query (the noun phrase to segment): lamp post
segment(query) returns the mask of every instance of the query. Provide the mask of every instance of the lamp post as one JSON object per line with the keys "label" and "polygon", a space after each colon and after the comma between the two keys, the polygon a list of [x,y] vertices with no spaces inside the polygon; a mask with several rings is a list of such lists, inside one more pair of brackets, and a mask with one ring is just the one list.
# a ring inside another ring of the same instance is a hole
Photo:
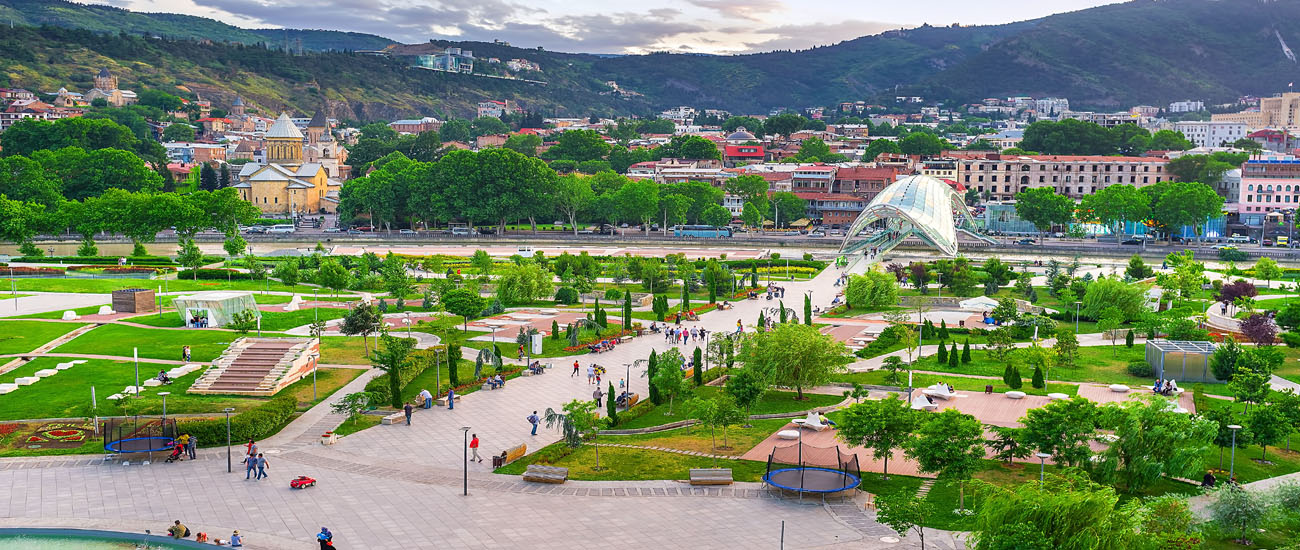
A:
{"label": "lamp post", "polygon": [[1045,460],[1051,456],[1050,454],[1040,452],[1034,455],[1040,459],[1040,490],[1043,485],[1044,481],[1045,465]]}
{"label": "lamp post", "polygon": [[1229,482],[1231,483],[1235,478],[1235,448],[1236,432],[1242,428],[1242,426],[1235,424],[1226,426],[1232,431],[1232,446],[1230,462],[1230,473]]}
{"label": "lamp post", "polygon": [[410,316],[410,312],[405,312],[405,317],[403,321],[405,325],[406,323],[408,334],[408,339],[412,339],[411,328],[411,324],[412,322]]}
{"label": "lamp post", "polygon": [[[630,374],[631,362],[624,365],[626,369],[625,379],[625,383],[623,389],[624,394],[630,397],[630,380],[631,382]],[[630,407],[627,409],[630,410]]]}
{"label": "lamp post", "polygon": [[1076,313],[1075,317],[1076,323],[1076,329],[1075,333],[1078,334],[1079,328],[1079,313],[1080,309],[1081,301],[1075,301],[1076,309]]}
{"label": "lamp post", "polygon": [[236,409],[232,408],[226,408],[222,410],[226,416],[227,438],[228,473],[232,473],[231,435],[230,414]]}
{"label": "lamp post", "polygon": [[[315,353],[312,358],[313,394],[313,401],[318,400],[317,385],[317,372],[320,359],[320,353]],[[319,345],[319,339],[318,341],[318,347]]]}
{"label": "lamp post", "polygon": [[171,393],[165,391],[163,392],[159,392],[158,395],[162,397],[162,418],[164,426],[166,422],[166,397]]}
{"label": "lamp post", "polygon": [[467,479],[468,463],[468,436],[470,428],[471,427],[465,426],[461,428],[464,436],[463,459],[464,472],[463,483],[463,497],[468,495],[467,489],[468,485]]}

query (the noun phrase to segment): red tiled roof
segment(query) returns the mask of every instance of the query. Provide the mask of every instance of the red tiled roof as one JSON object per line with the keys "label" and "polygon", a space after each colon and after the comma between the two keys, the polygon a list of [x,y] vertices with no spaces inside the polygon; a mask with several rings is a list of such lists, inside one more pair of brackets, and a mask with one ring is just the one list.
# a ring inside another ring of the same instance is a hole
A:
{"label": "red tiled roof", "polygon": [[808,165],[806,166],[800,166],[795,170],[802,172],[832,172],[836,170],[836,167],[832,166],[820,165]]}
{"label": "red tiled roof", "polygon": [[[754,157],[761,158],[765,156],[764,149],[762,145],[750,145],[746,146],[740,145],[729,145],[725,147],[725,155],[729,157]],[[755,149],[755,151],[749,152],[741,151],[742,147],[744,149]]]}
{"label": "red tiled roof", "polygon": [[891,180],[895,178],[900,171],[895,167],[854,167],[841,168],[837,173],[837,179],[844,180],[877,179],[887,179]]}

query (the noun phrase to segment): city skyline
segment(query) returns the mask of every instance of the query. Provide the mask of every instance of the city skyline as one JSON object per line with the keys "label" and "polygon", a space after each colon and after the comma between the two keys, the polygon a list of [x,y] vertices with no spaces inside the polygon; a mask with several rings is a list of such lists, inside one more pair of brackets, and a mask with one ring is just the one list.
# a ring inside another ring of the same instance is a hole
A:
{"label": "city skyline", "polygon": [[993,10],[989,5],[943,0],[872,6],[866,11],[858,4],[842,0],[816,3],[785,0],[759,0],[735,4],[718,0],[670,0],[610,3],[587,0],[529,5],[507,1],[421,0],[403,4],[384,0],[368,5],[332,0],[308,3],[298,0],[94,0],[100,3],[137,11],[178,13],[208,17],[241,27],[322,29],[369,33],[412,44],[433,39],[490,41],[500,39],[521,47],[541,47],[558,51],[615,54],[634,54],[660,50],[688,53],[736,54],[793,49],[807,49],[894,29],[928,24],[937,26],[1002,24],[1114,3],[1110,0],[999,1]]}

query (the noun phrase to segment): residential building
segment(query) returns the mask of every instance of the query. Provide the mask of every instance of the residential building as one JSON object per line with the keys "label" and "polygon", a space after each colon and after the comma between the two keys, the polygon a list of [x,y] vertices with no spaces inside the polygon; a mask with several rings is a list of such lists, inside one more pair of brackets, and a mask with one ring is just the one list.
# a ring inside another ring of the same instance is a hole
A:
{"label": "residential building", "polygon": [[1242,165],[1237,208],[1239,220],[1247,225],[1260,225],[1264,216],[1271,212],[1300,208],[1300,159],[1290,155],[1278,155],[1262,158],[1253,158]]}
{"label": "residential building", "polygon": [[960,163],[956,158],[935,157],[921,161],[920,174],[943,180],[956,180],[958,177],[958,170]]}
{"label": "residential building", "polygon": [[0,132],[4,131],[14,124],[21,120],[30,118],[40,120],[53,120],[81,116],[82,109],[62,108],[52,106],[34,99],[15,100],[7,106],[4,111],[0,113]]}
{"label": "residential building", "polygon": [[539,72],[543,69],[538,64],[525,59],[519,59],[517,58],[506,61],[506,65],[509,70],[514,72],[527,71],[534,71]]}
{"label": "residential building", "polygon": [[1239,122],[1189,121],[1174,123],[1175,130],[1183,133],[1185,137],[1199,147],[1221,147],[1247,136],[1247,129],[1246,124]]}
{"label": "residential building", "polygon": [[828,127],[828,130],[841,136],[859,138],[869,137],[870,125],[864,124],[839,124]]}
{"label": "residential building", "polygon": [[1107,128],[1112,128],[1119,125],[1130,123],[1140,125],[1144,125],[1149,117],[1127,112],[1119,113],[1106,113],[1084,112],[1067,111],[1061,115],[1061,119],[1074,119],[1092,122]]}
{"label": "residential building", "polygon": [[1052,98],[1042,98],[1034,100],[1034,109],[1040,116],[1049,117],[1059,116],[1068,111],[1069,111],[1069,101],[1065,98]]}
{"label": "residential building", "polygon": [[[820,219],[823,226],[828,226],[835,229],[848,227],[861,213],[870,200],[856,195],[812,192],[795,192],[796,196],[806,201],[806,211],[804,215],[809,219]],[[781,218],[786,219],[784,214]]]}
{"label": "residential building", "polygon": [[489,100],[478,103],[477,112],[477,117],[492,117],[499,118],[512,111],[506,101]]}
{"label": "residential building", "polygon": [[1186,100],[1169,103],[1168,112],[1173,113],[1196,112],[1204,110],[1204,105],[1202,101],[1196,100]]}
{"label": "residential building", "polygon": [[1295,131],[1300,130],[1300,92],[1288,92],[1265,98],[1260,98],[1258,111],[1250,110],[1234,113],[1215,114],[1210,118],[1214,121],[1239,122],[1246,124],[1248,129],[1273,128]]}
{"label": "residential building", "polygon": [[1265,150],[1277,153],[1285,153],[1293,150],[1300,146],[1300,139],[1284,130],[1270,129],[1262,129],[1250,133],[1246,137],[1262,145]]}
{"label": "residential building", "polygon": [[241,197],[255,205],[264,213],[312,214],[336,211],[342,183],[330,177],[324,166],[316,163],[304,163],[304,135],[293,123],[287,114],[282,114],[265,134],[266,163],[251,162],[243,165],[238,175],[240,182],[233,186],[239,190]]}
{"label": "residential building", "polygon": [[389,123],[390,128],[399,133],[412,134],[417,134],[428,131],[439,131],[443,123],[439,120],[433,117],[424,117],[419,119],[407,119],[397,120]]}
{"label": "residential building", "polygon": [[724,145],[723,160],[731,165],[759,162],[764,162],[766,153],[763,145]]}
{"label": "residential building", "polygon": [[1139,105],[1130,108],[1129,113],[1143,117],[1153,118],[1158,116],[1160,112],[1160,108],[1155,106],[1145,105]]}
{"label": "residential building", "polygon": [[29,100],[33,100],[37,99],[36,94],[27,90],[19,88],[18,89],[0,88],[0,100],[7,101]]}
{"label": "residential building", "polygon": [[169,160],[183,164],[208,163],[216,161],[224,162],[227,158],[227,149],[224,145],[209,143],[169,142],[163,144]]}
{"label": "residential building", "polygon": [[792,185],[794,192],[810,192],[831,193],[838,169],[835,165],[815,164],[796,167],[792,177]]}
{"label": "residential building", "polygon": [[1166,169],[1168,159],[1160,157],[1074,156],[1059,155],[1012,156],[990,153],[986,158],[962,160],[959,165],[959,182],[994,200],[1012,200],[1017,192],[1043,187],[1054,189],[1057,193],[1077,200],[1111,184],[1128,184],[1140,187],[1175,179]]}
{"label": "residential building", "polygon": [[992,135],[980,136],[994,144],[999,150],[1018,147],[1023,140],[1024,130],[1020,129],[1008,129]]}
{"label": "residential building", "polygon": [[834,189],[835,193],[851,194],[863,197],[869,200],[886,187],[895,182],[902,173],[897,167],[883,167],[849,166],[836,169]]}
{"label": "residential building", "polygon": [[475,140],[475,149],[481,149],[491,147],[502,147],[508,138],[508,134],[492,134],[480,136]]}
{"label": "residential building", "polygon": [[690,125],[693,121],[697,113],[694,108],[686,106],[679,106],[672,109],[664,111],[660,114],[660,117],[670,120],[680,125]]}

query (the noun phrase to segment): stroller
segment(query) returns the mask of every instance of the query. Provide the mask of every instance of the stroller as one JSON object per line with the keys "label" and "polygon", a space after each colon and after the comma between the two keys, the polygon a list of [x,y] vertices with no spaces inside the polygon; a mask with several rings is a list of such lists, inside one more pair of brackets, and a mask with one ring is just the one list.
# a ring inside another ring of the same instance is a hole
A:
{"label": "stroller", "polygon": [[176,443],[173,447],[172,453],[165,459],[165,463],[170,463],[182,460],[182,456],[184,449],[183,445]]}

